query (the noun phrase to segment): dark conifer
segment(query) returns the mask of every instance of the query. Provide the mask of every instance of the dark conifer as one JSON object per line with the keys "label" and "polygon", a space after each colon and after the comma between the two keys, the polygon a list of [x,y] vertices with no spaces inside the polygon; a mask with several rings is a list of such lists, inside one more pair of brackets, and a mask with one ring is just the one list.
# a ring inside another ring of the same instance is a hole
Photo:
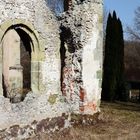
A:
{"label": "dark conifer", "polygon": [[120,19],[117,19],[116,13],[114,10],[113,15],[112,17],[110,13],[109,13],[107,22],[106,33],[105,48],[105,52],[103,68],[103,74],[102,93],[102,99],[105,100],[110,101],[114,101],[115,99],[119,99],[119,100],[123,98],[123,94],[125,91],[123,75],[124,67],[124,60],[123,62],[124,56],[124,47],[123,34],[122,25]]}

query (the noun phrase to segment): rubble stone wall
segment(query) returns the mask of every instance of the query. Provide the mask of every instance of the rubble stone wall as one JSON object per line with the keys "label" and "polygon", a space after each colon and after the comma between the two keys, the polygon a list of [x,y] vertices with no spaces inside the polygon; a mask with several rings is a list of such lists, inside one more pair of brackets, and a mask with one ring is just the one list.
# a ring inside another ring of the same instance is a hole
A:
{"label": "rubble stone wall", "polygon": [[[15,134],[18,139],[22,138],[21,134],[18,138],[17,133],[22,133],[22,128],[27,128],[27,132],[34,130],[36,131],[37,125],[38,127],[37,131],[46,129],[48,131],[48,126],[41,126],[40,122],[45,119],[45,124],[48,120],[48,125],[52,123],[51,119],[55,117],[54,122],[61,121],[63,125],[59,128],[64,128],[69,125],[68,121],[69,121],[71,113],[84,114],[88,114],[92,115],[100,111],[99,105],[100,107],[102,68],[102,14],[102,0],[70,0],[70,3],[68,11],[61,11],[59,15],[55,14],[55,9],[51,9],[47,0],[0,0],[0,123],[1,137],[5,137],[2,135],[10,135],[9,138],[11,138],[11,132],[15,130]],[[9,98],[5,98],[3,95],[2,76],[3,58],[2,42],[5,34],[11,27],[16,29],[19,28],[25,32],[30,36],[32,41],[31,64],[31,84],[32,90],[28,93],[23,101],[18,103],[11,103]],[[60,127],[56,125],[53,125],[53,130]],[[33,122],[37,122],[34,129]],[[64,113],[67,117],[63,117]]]}
{"label": "rubble stone wall", "polygon": [[95,0],[85,0],[81,2],[80,0],[73,0],[70,10],[66,11],[62,16],[61,25],[62,33],[64,37],[63,42],[64,40],[64,45],[66,50],[65,55],[65,65],[63,69],[63,92],[66,96],[71,105],[72,105],[75,112],[79,112],[79,108],[81,113],[90,114],[94,113],[99,111],[100,100],[101,96],[101,90],[102,68],[102,39],[103,35],[102,26],[102,1],[98,0],[94,1]]}
{"label": "rubble stone wall", "polygon": [[[0,130],[10,126],[18,124],[19,125],[25,125],[29,124],[34,120],[39,120],[50,117],[51,118],[57,116],[61,116],[63,112],[68,112],[67,106],[61,98],[60,82],[60,68],[61,64],[60,57],[60,43],[59,28],[59,24],[55,17],[48,7],[46,1],[42,0],[24,0],[26,1],[20,0],[0,0],[0,42],[1,40],[0,49],[0,105],[1,103],[0,110]],[[19,28],[25,31],[31,38],[33,43],[31,55],[31,77],[32,91],[28,94],[26,96],[23,102],[12,104],[9,98],[5,98],[3,95],[2,78],[3,57],[2,46],[2,41],[5,34],[11,27]]]}

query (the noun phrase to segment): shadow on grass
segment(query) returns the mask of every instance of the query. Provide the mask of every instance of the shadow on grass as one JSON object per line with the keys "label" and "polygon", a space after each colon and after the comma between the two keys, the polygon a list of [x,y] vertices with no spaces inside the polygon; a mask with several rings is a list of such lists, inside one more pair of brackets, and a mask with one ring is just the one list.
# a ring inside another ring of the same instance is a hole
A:
{"label": "shadow on grass", "polygon": [[101,106],[101,108],[104,108],[104,106],[109,108],[113,108],[119,110],[136,111],[140,111],[140,104],[136,103],[126,102],[115,101],[114,103],[110,103],[108,102],[102,101]]}

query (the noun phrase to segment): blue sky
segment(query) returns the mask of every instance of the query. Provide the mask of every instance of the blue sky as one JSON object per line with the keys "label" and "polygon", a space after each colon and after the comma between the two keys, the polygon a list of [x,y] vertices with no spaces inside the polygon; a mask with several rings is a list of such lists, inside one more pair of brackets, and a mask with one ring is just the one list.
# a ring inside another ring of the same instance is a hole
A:
{"label": "blue sky", "polygon": [[118,16],[121,20],[124,26],[129,25],[129,26],[133,25],[134,16],[134,12],[137,7],[140,6],[140,0],[104,0],[104,5],[108,11],[112,11],[115,10]]}

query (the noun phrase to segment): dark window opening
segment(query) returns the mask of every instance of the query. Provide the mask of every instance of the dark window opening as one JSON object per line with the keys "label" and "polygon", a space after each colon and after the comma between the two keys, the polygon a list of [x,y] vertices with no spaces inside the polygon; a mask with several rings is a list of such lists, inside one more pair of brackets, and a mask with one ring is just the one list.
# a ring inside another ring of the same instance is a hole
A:
{"label": "dark window opening", "polygon": [[[67,55],[66,57],[66,52],[70,53],[74,53],[75,51],[75,49],[73,39],[73,35],[70,29],[71,28],[67,28],[63,26],[60,27],[61,32],[60,34],[61,46],[60,50],[61,64],[61,78],[60,76],[61,80],[61,90],[63,95],[65,95],[65,84],[63,83],[63,79],[65,72],[64,74],[64,69],[66,66],[66,60],[65,62]],[[67,46],[64,45],[67,44]]]}
{"label": "dark window opening", "polygon": [[64,42],[63,34],[60,34],[61,46],[60,51],[61,65],[61,78],[60,76],[61,84],[61,90],[63,94],[63,70],[65,66],[66,50],[65,45],[64,46],[65,40]]}
{"label": "dark window opening", "polygon": [[69,5],[70,7],[71,0],[64,0],[64,11],[68,11],[69,9]]}
{"label": "dark window opening", "polygon": [[2,73],[2,82],[3,94],[4,97],[7,97],[7,93],[6,86],[4,82],[4,75]]}
{"label": "dark window opening", "polygon": [[31,54],[32,50],[31,48],[33,44],[32,45],[32,41],[29,35],[23,30],[19,27],[15,26],[17,27],[9,28],[6,32],[3,38],[2,49],[2,61],[3,63],[2,78],[3,96],[10,99],[10,102],[15,103],[23,101],[29,91],[31,91]]}
{"label": "dark window opening", "polygon": [[75,44],[73,40],[73,35],[70,28],[67,28],[63,26],[60,27],[61,33],[60,37],[61,35],[61,42],[63,39],[63,42],[66,42],[68,47],[69,48],[67,48],[69,53],[74,53],[75,51],[75,49],[74,44]]}
{"label": "dark window opening", "polygon": [[17,29],[16,30],[19,35],[21,40],[20,43],[20,61],[21,65],[23,68],[23,94],[25,94],[31,90],[31,39],[28,34],[19,28]]}

